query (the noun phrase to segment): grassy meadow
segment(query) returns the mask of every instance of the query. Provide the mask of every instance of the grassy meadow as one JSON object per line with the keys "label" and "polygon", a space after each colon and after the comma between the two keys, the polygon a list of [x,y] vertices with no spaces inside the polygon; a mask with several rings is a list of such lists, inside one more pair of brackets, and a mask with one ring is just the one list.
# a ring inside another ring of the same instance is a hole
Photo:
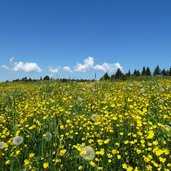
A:
{"label": "grassy meadow", "polygon": [[141,81],[132,80],[112,82],[101,82],[97,81],[91,82],[71,82],[45,81],[26,83],[19,82],[15,83],[0,83],[0,171],[40,171],[44,170],[55,171],[75,171],[79,170],[88,171],[96,171],[100,170],[107,171],[157,171],[155,170],[167,171],[171,170],[171,80],[162,78],[153,80]]}

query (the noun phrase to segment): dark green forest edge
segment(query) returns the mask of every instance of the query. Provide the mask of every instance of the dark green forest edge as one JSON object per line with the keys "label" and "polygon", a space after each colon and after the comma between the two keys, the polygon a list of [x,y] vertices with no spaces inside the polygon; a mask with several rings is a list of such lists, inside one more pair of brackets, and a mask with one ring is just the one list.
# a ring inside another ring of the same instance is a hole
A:
{"label": "dark green forest edge", "polygon": [[[170,69],[161,69],[158,64],[152,72],[149,67],[144,67],[143,66],[142,71],[140,71],[136,69],[131,73],[130,69],[127,73],[124,73],[120,70],[122,69],[117,69],[116,73],[110,75],[106,72],[100,79],[100,81],[107,80],[115,81],[122,80],[122,81],[127,80],[147,80],[157,78],[166,78],[171,79],[171,66]],[[41,79],[34,79],[25,77],[20,79],[12,80],[12,82],[32,82],[44,80],[54,80],[54,79],[49,77],[47,74],[46,76],[42,77],[39,78]],[[55,79],[56,80],[63,82],[74,81],[84,82],[89,81],[95,81],[96,79],[96,73],[95,76],[93,79],[73,79],[61,78]],[[9,82],[8,80],[5,82]]]}

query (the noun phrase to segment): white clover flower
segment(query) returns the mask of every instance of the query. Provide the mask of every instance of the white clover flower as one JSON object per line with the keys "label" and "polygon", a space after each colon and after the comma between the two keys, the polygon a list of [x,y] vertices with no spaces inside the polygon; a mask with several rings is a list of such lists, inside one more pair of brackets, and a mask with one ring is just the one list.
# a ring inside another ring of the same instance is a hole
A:
{"label": "white clover flower", "polygon": [[52,134],[50,132],[46,132],[43,136],[44,137],[46,141],[51,141],[52,137]]}
{"label": "white clover flower", "polygon": [[90,118],[93,122],[95,122],[99,120],[99,115],[95,114],[92,114]]}
{"label": "white clover flower", "polygon": [[0,141],[0,149],[3,149],[5,147],[6,143],[4,141]]}
{"label": "white clover flower", "polygon": [[22,136],[18,136],[14,137],[12,142],[13,142],[14,145],[18,145],[22,144],[23,140],[24,140]]}
{"label": "white clover flower", "polygon": [[95,157],[95,152],[93,148],[89,146],[84,146],[86,147],[81,147],[80,154],[81,157],[85,160],[90,161],[94,159]]}

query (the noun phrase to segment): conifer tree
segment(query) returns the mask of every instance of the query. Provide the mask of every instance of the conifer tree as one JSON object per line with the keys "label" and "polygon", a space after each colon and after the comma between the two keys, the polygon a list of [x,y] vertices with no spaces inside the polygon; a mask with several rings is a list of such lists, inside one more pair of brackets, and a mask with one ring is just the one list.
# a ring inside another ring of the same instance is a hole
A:
{"label": "conifer tree", "polygon": [[164,68],[161,72],[162,77],[163,76],[167,76],[167,72]]}
{"label": "conifer tree", "polygon": [[134,76],[140,76],[140,71],[135,69],[133,73]]}
{"label": "conifer tree", "polygon": [[130,69],[125,75],[129,77],[131,76],[131,74]]}
{"label": "conifer tree", "polygon": [[109,80],[110,78],[110,77],[107,72],[106,72],[100,80]]}
{"label": "conifer tree", "polygon": [[119,79],[120,78],[124,75],[121,70],[122,69],[118,68],[115,74],[115,79]]}
{"label": "conifer tree", "polygon": [[158,66],[154,69],[153,76],[156,76],[161,75],[161,70],[159,66],[157,65]]}
{"label": "conifer tree", "polygon": [[171,68],[170,66],[169,72],[169,76],[171,76]]}
{"label": "conifer tree", "polygon": [[151,76],[151,72],[149,67],[147,67],[146,70],[146,76]]}
{"label": "conifer tree", "polygon": [[146,74],[146,68],[144,66],[141,73],[142,76],[145,76]]}

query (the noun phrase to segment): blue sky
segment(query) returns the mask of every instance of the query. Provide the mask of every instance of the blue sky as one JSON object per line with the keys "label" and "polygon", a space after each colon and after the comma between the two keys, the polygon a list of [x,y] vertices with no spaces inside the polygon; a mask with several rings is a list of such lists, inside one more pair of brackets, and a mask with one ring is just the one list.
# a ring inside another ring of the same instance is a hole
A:
{"label": "blue sky", "polygon": [[50,75],[54,77],[88,78],[94,78],[95,72],[98,78],[102,76],[106,71],[112,74],[119,67],[125,72],[136,69],[141,70],[143,66],[149,66],[152,71],[157,64],[162,68],[168,69],[171,65],[171,0],[0,0],[0,81],[10,80],[25,77],[40,78],[40,76]]}

